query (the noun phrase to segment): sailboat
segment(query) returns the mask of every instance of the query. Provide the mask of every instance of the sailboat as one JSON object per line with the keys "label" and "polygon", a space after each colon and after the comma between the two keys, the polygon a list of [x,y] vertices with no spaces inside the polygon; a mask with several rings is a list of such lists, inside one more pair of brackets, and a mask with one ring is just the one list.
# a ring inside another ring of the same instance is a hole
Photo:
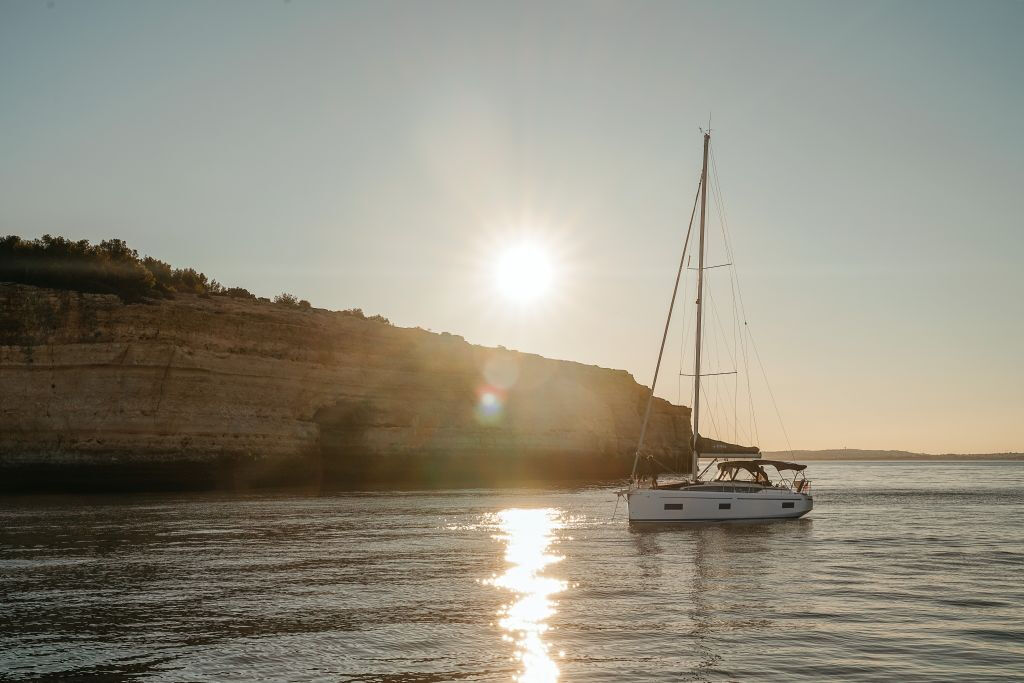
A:
{"label": "sailboat", "polygon": [[[758,446],[742,446],[700,436],[701,398],[701,351],[704,310],[705,236],[710,130],[704,132],[703,163],[698,190],[700,209],[693,387],[692,436],[689,475],[680,481],[659,484],[653,457],[643,453],[644,440],[654,394],[693,224],[692,213],[678,273],[676,278],[649,396],[642,423],[629,487],[619,493],[627,498],[629,522],[700,522],[797,518],[813,510],[810,482],[803,473],[807,465],[762,458]],[[705,471],[718,464],[715,478],[703,479],[700,467],[701,457],[714,459]],[[775,470],[775,479],[769,476],[766,467]],[[637,476],[640,464],[647,464],[643,471]]]}

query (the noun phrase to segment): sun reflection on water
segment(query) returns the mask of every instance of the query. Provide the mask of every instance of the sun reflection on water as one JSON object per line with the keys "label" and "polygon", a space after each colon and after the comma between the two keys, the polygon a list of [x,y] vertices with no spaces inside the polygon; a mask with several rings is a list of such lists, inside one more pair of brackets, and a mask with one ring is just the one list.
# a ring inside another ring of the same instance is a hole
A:
{"label": "sun reflection on water", "polygon": [[504,573],[485,582],[491,585],[511,591],[517,598],[499,611],[500,625],[508,633],[504,638],[515,643],[516,651],[515,655],[522,668],[517,680],[530,683],[557,680],[559,673],[557,665],[548,652],[548,644],[543,641],[543,634],[550,628],[545,621],[555,613],[556,604],[550,597],[567,589],[567,582],[540,574],[548,565],[561,561],[563,557],[549,553],[548,549],[554,539],[554,531],[562,527],[559,512],[554,509],[513,509],[502,510],[497,516],[502,533],[494,537],[506,543],[505,558],[509,566]]}

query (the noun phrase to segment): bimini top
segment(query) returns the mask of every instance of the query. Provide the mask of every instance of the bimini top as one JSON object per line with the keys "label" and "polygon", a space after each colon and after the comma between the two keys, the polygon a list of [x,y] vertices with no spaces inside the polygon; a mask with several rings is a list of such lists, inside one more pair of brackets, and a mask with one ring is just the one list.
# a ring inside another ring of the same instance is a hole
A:
{"label": "bimini top", "polygon": [[787,470],[802,471],[807,467],[806,465],[772,460],[735,460],[722,462],[718,464],[719,470],[726,471],[741,468],[746,470],[754,474],[764,465],[774,466],[778,471]]}

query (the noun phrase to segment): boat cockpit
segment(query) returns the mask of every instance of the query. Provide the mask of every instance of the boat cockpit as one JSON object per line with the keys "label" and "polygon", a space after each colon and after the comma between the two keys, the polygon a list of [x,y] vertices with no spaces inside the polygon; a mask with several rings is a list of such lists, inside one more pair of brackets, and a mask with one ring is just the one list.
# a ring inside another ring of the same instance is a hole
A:
{"label": "boat cockpit", "polygon": [[[753,493],[768,489],[782,489],[799,493],[809,494],[810,482],[803,473],[807,465],[770,460],[734,460],[717,463],[718,475],[712,480],[700,481],[696,482],[686,481],[658,484],[656,477],[652,478],[651,488],[698,490],[706,492],[730,492]],[[764,466],[774,467],[778,475],[774,480],[765,471]],[[792,477],[785,476],[787,472],[793,472]]]}
{"label": "boat cockpit", "polygon": [[[785,488],[800,493],[808,493],[810,486],[810,482],[803,473],[807,465],[771,460],[732,460],[718,463],[718,474],[714,482],[724,482],[751,483],[765,487],[778,488]],[[769,466],[775,468],[779,478],[774,483],[765,471],[763,466]],[[792,477],[787,477],[786,472],[793,472]]]}

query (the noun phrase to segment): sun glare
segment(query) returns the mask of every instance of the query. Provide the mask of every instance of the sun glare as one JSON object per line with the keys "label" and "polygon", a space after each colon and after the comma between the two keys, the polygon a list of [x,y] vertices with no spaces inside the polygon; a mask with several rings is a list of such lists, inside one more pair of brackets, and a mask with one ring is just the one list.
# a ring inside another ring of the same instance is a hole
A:
{"label": "sun glare", "polygon": [[524,243],[508,247],[500,254],[496,262],[494,271],[495,283],[499,291],[508,299],[522,303],[527,303],[542,297],[550,290],[553,277],[553,266],[548,252],[537,244]]}
{"label": "sun glare", "polygon": [[496,515],[503,533],[494,537],[506,543],[505,561],[509,564],[504,574],[492,578],[484,583],[510,591],[514,596],[513,600],[501,608],[499,624],[509,634],[504,638],[515,644],[515,658],[522,668],[515,680],[525,683],[552,683],[559,678],[559,669],[544,638],[549,629],[548,621],[556,612],[557,602],[551,597],[568,589],[568,582],[543,574],[548,565],[560,562],[564,557],[550,553],[550,546],[557,541],[556,532],[563,527],[559,511],[555,509],[512,509],[504,509]]}

